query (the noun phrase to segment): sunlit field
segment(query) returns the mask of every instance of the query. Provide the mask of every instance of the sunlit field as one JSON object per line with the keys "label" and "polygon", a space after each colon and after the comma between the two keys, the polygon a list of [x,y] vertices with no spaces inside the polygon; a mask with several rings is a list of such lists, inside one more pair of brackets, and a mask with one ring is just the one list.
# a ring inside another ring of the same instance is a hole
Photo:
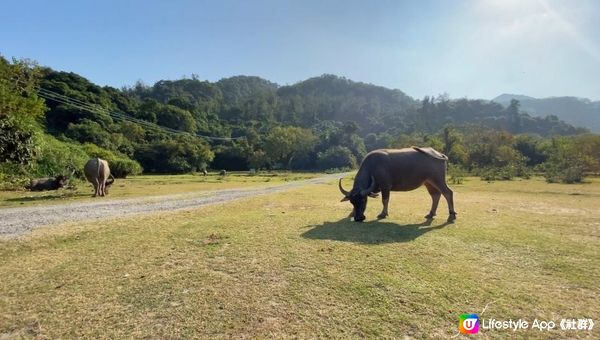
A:
{"label": "sunlit field", "polygon": [[[339,201],[341,196],[334,182],[187,211],[157,214],[40,229],[20,240],[0,241],[0,336],[53,338],[190,337],[403,337],[450,337],[458,335],[458,316],[463,313],[476,313],[482,318],[559,320],[563,318],[591,318],[600,322],[600,237],[600,182],[596,179],[580,185],[545,184],[541,179],[489,183],[470,178],[460,185],[453,185],[458,218],[454,224],[446,224],[447,211],[443,199],[436,219],[427,224],[423,218],[431,202],[425,189],[391,195],[389,220],[374,220],[381,207],[380,199],[369,200],[366,223],[353,223],[347,217],[351,204]],[[594,337],[594,331],[502,331],[480,330],[480,335],[493,338]],[[116,186],[111,195],[138,194],[137,178],[128,181],[133,189]],[[168,186],[164,193],[188,189],[183,176],[181,187]],[[198,187],[216,185],[216,180],[200,184],[188,179]]]}
{"label": "sunlit field", "polygon": [[[105,198],[121,198],[140,197],[215,190],[247,187],[266,186],[291,181],[313,178],[319,175],[319,173],[303,173],[278,171],[279,172],[260,172],[252,175],[247,172],[228,172],[226,176],[221,176],[216,173],[209,173],[206,177],[201,174],[193,175],[150,175],[134,176],[124,179],[116,179],[115,183],[109,188],[109,195]],[[53,191],[33,192],[24,190],[20,191],[0,191],[0,207],[27,206],[34,204],[54,204],[77,200],[85,200],[92,199],[93,189],[91,183],[76,179],[69,187]],[[95,198],[96,201],[104,198]]]}

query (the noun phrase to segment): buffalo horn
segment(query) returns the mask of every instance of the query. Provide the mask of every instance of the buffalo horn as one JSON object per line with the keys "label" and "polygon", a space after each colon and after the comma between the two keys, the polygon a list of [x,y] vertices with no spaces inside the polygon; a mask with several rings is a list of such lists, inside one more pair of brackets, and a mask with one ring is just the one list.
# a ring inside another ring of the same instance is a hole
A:
{"label": "buffalo horn", "polygon": [[342,182],[342,178],[340,178],[339,181],[339,188],[342,194],[347,197],[350,193],[347,191],[343,189],[341,182]]}

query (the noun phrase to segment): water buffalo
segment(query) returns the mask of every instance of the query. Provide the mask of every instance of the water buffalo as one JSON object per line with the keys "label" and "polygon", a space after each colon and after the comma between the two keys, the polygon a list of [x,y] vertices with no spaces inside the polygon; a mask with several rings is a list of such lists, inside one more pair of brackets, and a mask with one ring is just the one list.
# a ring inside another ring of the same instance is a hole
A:
{"label": "water buffalo", "polygon": [[449,208],[449,214],[448,221],[450,222],[456,219],[453,202],[453,191],[446,185],[445,178],[447,157],[432,148],[425,148],[411,147],[413,148],[375,150],[369,153],[362,162],[354,181],[353,189],[349,192],[343,189],[340,178],[339,188],[344,196],[343,201],[349,200],[354,208],[351,214],[355,221],[360,222],[365,219],[364,213],[367,203],[367,197],[377,197],[378,192],[382,193],[383,210],[377,217],[382,219],[388,216],[388,207],[390,191],[409,191],[425,185],[432,198],[432,205],[430,211],[424,218],[430,219],[435,216],[441,194],[445,197]]}
{"label": "water buffalo", "polygon": [[226,176],[227,172],[226,170],[220,170],[219,175],[222,176]]}
{"label": "water buffalo", "polygon": [[202,171],[201,171],[203,175],[203,176],[207,176],[208,175],[208,171],[206,169],[202,169]]}
{"label": "water buffalo", "polygon": [[29,185],[26,186],[26,188],[32,191],[56,190],[63,187],[67,185],[69,180],[66,176],[62,175],[57,175],[59,176],[54,177],[35,179],[31,180]]}
{"label": "water buffalo", "polygon": [[108,187],[114,183],[114,178],[110,172],[110,169],[107,161],[99,158],[93,158],[86,163],[84,167],[84,173],[87,180],[93,184],[94,188],[94,193],[93,197],[99,196],[105,196],[108,192]]}

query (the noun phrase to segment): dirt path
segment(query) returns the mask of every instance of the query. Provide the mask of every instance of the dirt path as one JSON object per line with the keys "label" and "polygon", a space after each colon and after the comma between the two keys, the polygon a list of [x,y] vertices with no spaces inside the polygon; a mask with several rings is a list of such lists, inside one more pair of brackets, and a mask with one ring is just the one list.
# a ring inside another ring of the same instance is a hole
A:
{"label": "dirt path", "polygon": [[78,202],[59,205],[0,209],[0,238],[12,238],[21,236],[39,227],[75,221],[95,220],[104,218],[164,211],[170,211],[188,208],[195,208],[207,205],[230,201],[241,198],[279,192],[307,185],[326,182],[344,176],[340,174],[332,174],[316,178],[276,185],[264,188],[232,189],[217,191],[209,191],[163,196],[157,196],[141,198],[110,200],[102,197],[93,202],[77,203]]}

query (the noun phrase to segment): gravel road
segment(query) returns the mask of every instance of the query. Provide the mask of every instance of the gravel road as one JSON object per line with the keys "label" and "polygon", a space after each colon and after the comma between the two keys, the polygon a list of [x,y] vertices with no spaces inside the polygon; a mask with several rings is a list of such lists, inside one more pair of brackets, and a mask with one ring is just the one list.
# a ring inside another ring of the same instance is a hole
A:
{"label": "gravel road", "polygon": [[340,177],[340,174],[331,174],[316,178],[280,184],[264,188],[232,189],[217,191],[205,191],[173,195],[126,199],[115,199],[99,198],[93,202],[73,203],[45,206],[0,209],[0,238],[11,238],[20,237],[38,227],[61,224],[66,222],[94,220],[118,216],[126,216],[163,211],[172,211],[180,209],[193,208],[230,201],[246,197],[279,192],[312,184],[324,183]]}

